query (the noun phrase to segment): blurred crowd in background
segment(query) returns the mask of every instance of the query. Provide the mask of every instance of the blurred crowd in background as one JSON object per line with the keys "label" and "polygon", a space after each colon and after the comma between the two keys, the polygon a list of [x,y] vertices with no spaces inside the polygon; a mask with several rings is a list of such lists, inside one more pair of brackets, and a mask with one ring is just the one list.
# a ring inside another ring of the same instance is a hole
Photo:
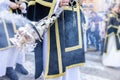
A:
{"label": "blurred crowd in background", "polygon": [[[107,26],[109,19],[109,15],[112,10],[111,9],[112,5],[115,3],[120,3],[120,1],[118,0],[84,0],[83,4],[82,5],[86,21],[86,27],[87,25],[86,32],[87,39],[86,43],[87,41],[86,45],[87,43],[87,48],[95,48],[95,51],[101,51],[101,56],[104,50],[104,42],[106,34],[106,29],[108,25]],[[120,14],[120,10],[118,14],[119,16]]]}

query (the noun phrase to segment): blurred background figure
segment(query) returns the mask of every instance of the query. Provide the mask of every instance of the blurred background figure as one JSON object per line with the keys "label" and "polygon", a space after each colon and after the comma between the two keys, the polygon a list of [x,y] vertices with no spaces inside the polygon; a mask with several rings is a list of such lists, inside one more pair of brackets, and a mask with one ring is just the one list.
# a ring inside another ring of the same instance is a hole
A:
{"label": "blurred background figure", "polygon": [[88,19],[88,23],[87,27],[88,25],[87,34],[87,39],[88,43],[87,41],[88,45],[88,48],[91,46],[95,47],[95,39],[94,35],[95,27],[94,23],[92,21],[92,17],[91,15]]}
{"label": "blurred background figure", "polygon": [[101,38],[100,33],[100,29],[102,28],[102,24],[101,24],[103,20],[101,16],[97,15],[99,14],[93,11],[90,12],[90,17],[88,19],[88,24],[87,35],[87,39],[88,43],[87,41],[88,49],[90,46],[95,47],[95,51],[99,51],[100,49],[100,36]]}
{"label": "blurred background figure", "polygon": [[102,20],[103,19],[99,16],[98,15],[96,12],[91,12],[92,20],[91,18],[92,26],[94,29],[93,33],[94,31],[93,35],[95,39],[95,46],[96,50],[94,51],[99,51],[100,47],[99,45],[100,41],[100,30],[101,26],[100,23]]}
{"label": "blurred background figure", "polygon": [[120,27],[120,23],[119,14],[118,16],[120,8],[120,4],[116,3],[115,3],[113,4],[112,4],[110,8],[111,10],[109,15],[109,19],[107,29],[107,34],[105,38],[106,38],[105,41],[105,45],[104,50],[105,48],[103,56],[103,60],[102,60],[104,65],[106,66],[113,67],[120,67],[120,50],[119,52],[120,48],[120,40],[119,39],[120,35],[119,31],[120,33],[119,29]]}
{"label": "blurred background figure", "polygon": [[[23,64],[25,60],[25,54],[21,52],[19,52],[19,51],[15,46],[14,48],[11,44],[10,46],[10,42],[9,39],[10,35],[14,33],[13,27],[12,20],[11,23],[6,21],[7,20],[3,19],[3,16],[9,16],[6,18],[12,18],[8,15],[13,14],[9,12],[10,8],[12,9],[16,9],[19,8],[19,5],[15,3],[8,0],[0,0],[0,31],[1,29],[0,34],[0,77],[5,75],[12,80],[17,80],[19,79],[16,73],[16,71],[25,75],[29,74],[28,73],[28,72],[23,66]],[[6,27],[8,27],[8,30],[5,31]],[[7,37],[4,35],[8,35]],[[10,27],[11,25],[12,27],[12,28]]]}

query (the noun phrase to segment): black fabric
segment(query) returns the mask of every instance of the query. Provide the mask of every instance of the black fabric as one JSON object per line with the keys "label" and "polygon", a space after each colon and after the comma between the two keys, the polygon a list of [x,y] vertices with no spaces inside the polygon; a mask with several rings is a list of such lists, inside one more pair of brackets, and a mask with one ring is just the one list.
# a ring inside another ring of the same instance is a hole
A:
{"label": "black fabric", "polygon": [[[67,66],[73,65],[76,64],[84,63],[85,61],[84,51],[83,40],[84,39],[82,39],[82,43],[80,43],[83,47],[81,48],[79,48],[75,50],[67,52],[65,52],[65,48],[77,46],[75,45],[79,45],[78,40],[78,29],[77,22],[78,24],[77,18],[77,14],[76,17],[76,25],[74,28],[72,25],[73,20],[72,19],[72,14],[73,12],[71,11],[66,11],[68,10],[64,11],[65,19],[64,17],[65,21],[65,23],[64,21],[63,23],[62,17],[62,13],[58,19],[58,28],[59,34],[58,32],[60,40],[61,55],[63,72],[65,72]],[[51,46],[50,47],[50,58],[49,71],[48,76],[50,75],[54,75],[59,74],[58,59],[58,55],[56,54],[60,54],[60,53],[56,52],[58,51],[55,51],[59,49],[55,47],[57,47],[56,44],[57,46],[56,41],[57,41],[56,36],[58,34],[54,33],[56,32],[55,28],[57,27],[53,25],[50,29],[50,39],[51,37],[50,42]],[[82,34],[82,29],[80,26],[81,29],[80,34],[82,35],[83,33]],[[65,26],[63,26],[63,24],[64,22]],[[82,38],[83,36],[80,37]]]}
{"label": "black fabric", "polygon": [[[46,7],[38,3],[35,3],[35,5],[29,6],[27,10],[27,18],[31,20],[32,21],[38,21],[42,19],[47,16],[48,16],[50,9],[49,7]],[[37,40],[36,42],[37,44],[36,48],[34,49],[35,55],[35,79],[39,78],[39,77],[41,74],[43,70],[43,49],[42,51],[43,47],[43,43],[42,43]]]}
{"label": "black fabric", "polygon": [[13,24],[10,22],[6,22],[7,26],[7,28],[9,35],[10,39],[12,37],[14,37],[15,31],[14,33]]}
{"label": "black fabric", "polygon": [[[65,46],[66,48],[69,47],[75,46],[79,44],[78,41],[79,43],[78,35],[80,35],[76,32],[78,32],[78,28],[76,27],[78,27],[77,24],[78,23],[77,20],[78,22],[77,17],[77,13],[76,12],[74,13],[75,17],[75,26],[70,26],[73,25],[73,16],[71,15],[73,15],[72,11],[64,11],[64,13],[65,19],[64,17],[65,21],[64,23],[65,25]],[[63,21],[58,21],[61,22]],[[69,16],[69,17],[68,18],[68,16]],[[60,24],[59,25],[60,27]],[[71,42],[71,40],[72,40],[72,41]]]}
{"label": "black fabric", "polygon": [[39,78],[39,77],[41,74],[43,70],[43,43],[42,43],[38,40],[36,40],[37,45],[34,50],[35,58],[35,79]]}
{"label": "black fabric", "polygon": [[18,63],[16,63],[16,66],[15,71],[16,71],[24,75],[28,75],[28,73],[27,69],[24,68],[23,65],[22,65]]}
{"label": "black fabric", "polygon": [[35,6],[36,5],[32,5],[28,7],[27,10],[27,18],[32,21],[36,21],[35,18],[34,14]]}
{"label": "black fabric", "polygon": [[7,67],[6,71],[6,75],[9,79],[10,77],[10,80],[19,80],[19,79],[16,72],[13,68],[14,67]]}
{"label": "black fabric", "polygon": [[107,39],[106,37],[105,42],[104,52],[107,53],[108,41],[108,37]]}
{"label": "black fabric", "polygon": [[[15,32],[13,26],[12,22],[9,21],[6,21],[5,19],[0,19],[0,49],[2,49],[2,48],[7,48],[8,47],[8,43],[9,41],[7,40],[7,36],[6,35],[8,35],[9,36],[9,38],[11,38],[14,37]],[[6,34],[5,27],[3,21],[5,21],[6,29],[7,29],[7,33]],[[7,33],[9,33],[7,34]],[[11,45],[12,45],[12,44]]]}
{"label": "black fabric", "polygon": [[0,20],[0,48],[3,48],[8,46],[6,35],[5,30],[3,26],[3,23],[1,19]]}
{"label": "black fabric", "polygon": [[[18,30],[19,27],[24,26],[27,22],[28,24],[31,22],[26,19],[22,17],[20,17],[16,15],[13,15],[11,16],[15,18],[9,19],[5,18],[7,17],[3,18],[0,18],[0,50],[1,50],[12,47],[13,46],[9,39],[9,38],[13,38],[16,33],[16,31],[17,29]],[[8,15],[9,18],[9,14],[4,14],[7,15]],[[9,44],[10,41],[10,46]],[[16,29],[15,31],[14,29]],[[8,35],[8,39],[7,37]]]}
{"label": "black fabric", "polygon": [[[107,26],[111,26],[111,27],[107,29],[107,33],[108,37],[107,35],[105,42],[105,47],[104,52],[107,53],[107,47],[109,44],[108,45],[109,37],[111,36],[109,36],[112,32],[115,36],[116,47],[118,51],[119,49],[120,51],[120,40],[119,42],[120,35],[118,33],[118,28],[120,24],[119,20],[118,22],[119,17],[117,17],[115,13],[109,13],[113,16],[110,16],[109,21],[109,25]],[[116,27],[116,28],[115,29],[115,27]]]}
{"label": "black fabric", "polygon": [[[57,24],[55,22],[55,24],[51,26],[50,31],[50,50],[48,54],[50,54],[49,56],[49,60],[48,71],[47,76],[50,76],[60,74],[59,67],[59,59],[57,58],[61,58],[62,62],[61,60],[62,66],[61,64],[62,68],[62,73],[65,72],[67,66],[73,65],[76,64],[84,63],[85,61],[84,50],[83,41],[84,41],[83,39],[82,26],[78,26],[77,23],[78,23],[82,23],[80,21],[78,22],[78,19],[76,19],[81,17],[77,17],[77,12],[74,12],[75,13],[76,23],[75,27],[72,26],[73,20],[73,16],[72,18],[73,13],[72,11],[65,10],[64,12],[65,14],[65,18],[64,16],[65,22],[63,22],[63,19],[61,14],[59,18],[58,19],[58,26],[54,26]],[[37,21],[38,21],[43,18],[47,16],[48,16],[50,10],[51,9],[38,3],[36,3],[34,7],[35,10],[34,15],[35,13],[34,17],[32,16],[31,18],[35,18],[32,20]],[[35,57],[36,63],[35,61],[36,69],[35,76],[37,76],[36,78],[40,76],[40,74],[42,71],[42,67],[41,63],[42,64],[41,60],[43,59],[42,57],[42,53],[40,56],[40,54],[42,50],[40,50],[44,47],[42,47],[42,43],[38,43],[40,44],[36,46],[35,51]],[[79,46],[79,45],[83,46],[82,47],[71,51],[65,52],[65,49],[69,47]],[[82,41],[81,42],[80,44],[79,42],[79,37],[78,39],[79,34],[78,31],[78,27],[80,27],[81,28],[80,31],[81,36],[80,36]],[[58,49],[60,49],[61,53],[58,53]],[[58,42],[58,36],[60,40]],[[58,44],[59,42],[60,46],[59,48]],[[58,29],[58,32],[55,30]],[[64,23],[65,25],[65,26],[63,25]],[[59,56],[60,54],[61,56],[61,57]],[[29,12],[28,15],[30,14]],[[40,49],[37,49],[38,48]],[[38,75],[39,73],[39,76]]]}
{"label": "black fabric", "polygon": [[[76,18],[76,25],[74,28],[71,24],[73,21],[73,19],[71,19],[73,14],[72,11],[67,11],[66,9],[65,16],[66,14],[65,19],[65,24],[66,22],[65,30],[65,42],[67,43],[65,43],[65,47],[67,47],[66,45],[68,45],[69,44],[68,48],[69,47],[71,47],[70,43],[71,45],[71,43],[75,45],[72,45],[72,46],[79,45],[78,41],[79,39],[78,40],[78,35],[82,34],[81,35],[82,40],[81,38],[82,42],[83,43],[79,43],[82,45],[82,48],[79,48],[79,49],[68,52],[65,52],[65,55],[62,56],[66,56],[65,57],[63,61],[65,62],[63,62],[66,67],[72,65],[76,64],[83,63],[85,62],[84,49],[84,47],[83,42],[84,44],[83,40],[84,42],[83,37],[82,26],[82,22],[78,22],[78,17],[79,16],[75,15],[76,16],[75,20]],[[81,29],[80,34],[78,34],[78,27],[82,28]],[[78,23],[81,23],[81,26],[77,26]],[[70,39],[66,36],[72,37]],[[80,17],[82,17],[81,13],[80,12]],[[69,18],[68,16],[69,14]],[[68,22],[67,20],[68,18]],[[71,29],[70,27],[71,25]],[[67,29],[68,27],[68,31]]]}
{"label": "black fabric", "polygon": [[47,16],[48,16],[49,10],[50,12],[50,8],[48,7],[44,7],[46,6],[41,5],[38,3],[36,3],[36,4],[28,7],[27,14],[27,18],[31,20],[32,21],[38,21]]}
{"label": "black fabric", "polygon": [[54,74],[58,74],[59,73],[58,60],[57,46],[56,41],[56,37],[55,33],[56,35],[55,30],[55,26],[53,25],[50,29],[50,35],[53,35],[51,36],[50,37],[50,56],[49,69],[50,67],[48,75]]}
{"label": "black fabric", "polygon": [[[36,11],[35,16],[36,14],[35,19],[35,20],[39,21],[41,19],[47,16],[48,16],[50,9],[49,7],[44,7],[46,6],[41,5],[38,3],[36,3],[36,9],[37,7]],[[42,16],[41,17],[41,15],[42,15]]]}
{"label": "black fabric", "polygon": [[52,2],[54,0],[44,0],[42,1],[48,2]]}

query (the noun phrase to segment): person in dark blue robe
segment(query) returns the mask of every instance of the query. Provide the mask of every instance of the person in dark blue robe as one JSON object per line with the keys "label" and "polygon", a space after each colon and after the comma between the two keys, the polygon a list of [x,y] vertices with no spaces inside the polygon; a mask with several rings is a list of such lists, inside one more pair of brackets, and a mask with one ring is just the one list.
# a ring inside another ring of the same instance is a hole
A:
{"label": "person in dark blue robe", "polygon": [[103,63],[105,66],[116,67],[120,67],[120,61],[119,63],[120,59],[120,53],[119,55],[120,51],[119,53],[120,47],[120,28],[119,30],[120,26],[120,20],[118,15],[120,7],[120,4],[115,3],[115,4],[112,5],[111,11],[109,15],[109,18],[107,30],[107,34],[105,40],[105,45],[103,57]]}
{"label": "person in dark blue robe", "polygon": [[[59,17],[46,33],[44,35],[43,43],[36,41],[38,43],[35,49],[36,71],[35,79],[36,78],[37,78],[41,75],[42,71],[43,71],[45,79],[46,78],[52,78],[49,80],[54,80],[55,77],[55,80],[74,80],[72,79],[78,80],[78,78],[80,78],[79,66],[83,65],[85,61],[84,50],[83,35],[81,23],[80,18],[80,7],[78,2],[75,2],[76,6],[75,6],[73,11],[72,8],[72,7],[67,6],[63,7],[64,11],[61,13]],[[54,8],[56,3],[56,0],[43,0],[45,1],[37,0],[35,1],[31,0],[29,4],[28,2],[29,8],[28,6],[28,15],[27,13],[28,19],[29,19],[33,21],[38,21],[43,18],[47,16],[51,16],[54,12]],[[34,12],[30,11],[32,10],[36,11]],[[33,14],[29,13],[30,12],[34,13]],[[70,76],[71,74],[71,78]],[[78,74],[75,74],[76,73]]]}

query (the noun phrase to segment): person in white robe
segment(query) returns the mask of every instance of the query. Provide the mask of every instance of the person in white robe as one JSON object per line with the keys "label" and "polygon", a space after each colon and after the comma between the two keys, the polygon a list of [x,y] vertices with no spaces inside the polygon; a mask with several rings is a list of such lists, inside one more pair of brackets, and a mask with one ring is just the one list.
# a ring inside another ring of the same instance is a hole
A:
{"label": "person in white robe", "polygon": [[[25,61],[25,54],[21,52],[19,52],[19,50],[15,47],[11,47],[5,48],[7,47],[2,47],[0,46],[0,77],[5,76],[5,75],[12,80],[17,80],[19,79],[16,73],[16,71],[21,73],[25,75],[29,74],[28,73],[28,72],[23,66],[23,65]],[[15,9],[19,6],[15,3],[11,2],[8,0],[0,0],[0,18],[2,22],[1,16],[2,18],[2,14],[8,13],[8,17],[9,15],[10,14],[12,13],[9,13],[10,8]],[[0,37],[1,41],[2,39],[1,35]],[[5,43],[0,43],[0,45],[1,45]],[[0,26],[0,27],[4,27],[2,26]],[[1,34],[2,35],[1,33],[0,36]]]}
{"label": "person in white robe", "polygon": [[103,56],[103,60],[102,61],[103,65],[110,67],[120,67],[120,40],[119,39],[120,35],[119,31],[120,25],[120,19],[118,17],[118,13],[120,8],[120,4],[114,3],[111,8],[111,11],[109,15],[109,20],[107,29],[107,33],[105,34],[107,34],[105,38],[105,48]]}

